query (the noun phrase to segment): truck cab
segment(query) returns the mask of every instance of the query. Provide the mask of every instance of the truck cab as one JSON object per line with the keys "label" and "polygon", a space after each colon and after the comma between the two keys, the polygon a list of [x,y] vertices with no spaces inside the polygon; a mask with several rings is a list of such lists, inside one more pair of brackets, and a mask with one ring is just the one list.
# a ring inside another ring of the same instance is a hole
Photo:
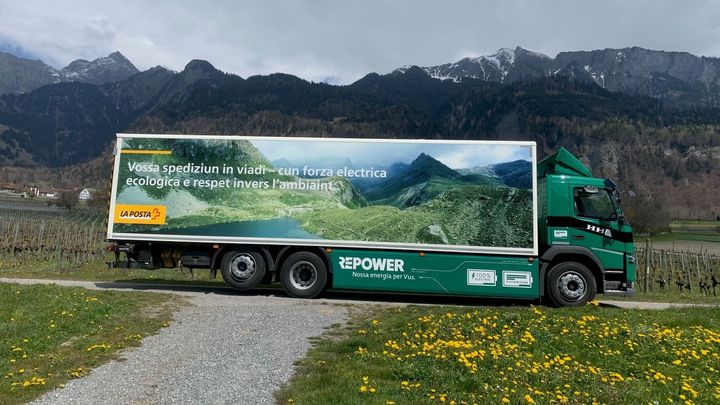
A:
{"label": "truck cab", "polygon": [[563,147],[538,163],[538,207],[540,274],[546,281],[546,298],[556,305],[570,305],[584,295],[587,288],[607,295],[634,296],[635,262],[632,229],[623,214],[620,203],[621,192],[613,180],[594,178],[587,167]]}

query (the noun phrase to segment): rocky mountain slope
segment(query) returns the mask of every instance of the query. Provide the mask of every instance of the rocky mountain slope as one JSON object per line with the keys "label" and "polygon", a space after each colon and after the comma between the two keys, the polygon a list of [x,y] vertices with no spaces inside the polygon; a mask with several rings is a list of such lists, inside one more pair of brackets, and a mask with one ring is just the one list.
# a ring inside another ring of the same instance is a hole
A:
{"label": "rocky mountain slope", "polygon": [[135,74],[139,73],[139,70],[126,58],[119,52],[114,52],[105,57],[100,58],[90,61],[79,59],[72,62],[67,66],[61,69],[59,73],[63,81],[76,81],[97,84],[115,82],[126,79]]}
{"label": "rocky mountain slope", "polygon": [[132,63],[119,52],[114,52],[107,56],[90,61],[79,59],[72,62],[64,68],[57,70],[39,60],[31,60],[17,57],[8,53],[0,52],[0,94],[13,94],[26,93],[45,85],[66,82],[80,82],[98,84],[120,81],[140,72]]}
{"label": "rocky mountain slope", "polygon": [[[610,91],[654,97],[675,105],[720,106],[720,59],[696,56],[685,52],[667,52],[634,47],[629,48],[586,51],[560,52],[554,59],[542,54],[517,47],[513,50],[504,48],[491,55],[462,59],[456,62],[420,68],[435,79],[459,81],[469,78],[501,83],[555,76],[564,76],[595,84]],[[405,74],[411,66],[405,66],[395,70],[393,74]]]}
{"label": "rocky mountain slope", "polygon": [[20,58],[5,52],[0,52],[0,94],[19,93],[25,93],[45,85],[60,82],[59,73],[50,66],[38,60],[32,60]]}

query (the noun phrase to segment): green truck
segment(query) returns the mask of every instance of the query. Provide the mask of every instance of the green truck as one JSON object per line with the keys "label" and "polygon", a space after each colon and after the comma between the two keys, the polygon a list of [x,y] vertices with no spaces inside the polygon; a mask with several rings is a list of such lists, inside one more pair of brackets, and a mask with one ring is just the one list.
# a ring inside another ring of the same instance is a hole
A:
{"label": "green truck", "polygon": [[209,269],[213,278],[218,271],[233,289],[248,290],[260,284],[279,282],[290,297],[315,298],[325,289],[453,295],[537,300],[542,299],[555,306],[580,306],[600,294],[634,295],[635,265],[632,231],[620,208],[621,191],[612,180],[595,178],[580,161],[563,148],[537,163],[535,142],[309,138],[133,134],[118,134],[107,233],[116,255],[115,266],[153,269],[183,267]]}

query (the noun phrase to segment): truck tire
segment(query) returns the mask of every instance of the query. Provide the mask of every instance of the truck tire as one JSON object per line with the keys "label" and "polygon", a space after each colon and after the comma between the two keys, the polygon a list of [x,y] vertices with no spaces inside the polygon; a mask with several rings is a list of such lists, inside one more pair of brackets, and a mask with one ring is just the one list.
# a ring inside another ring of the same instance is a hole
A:
{"label": "truck tire", "polygon": [[301,252],[292,253],[282,264],[280,277],[281,283],[286,292],[292,297],[299,298],[314,298],[322,292],[327,282],[327,270],[325,265],[318,255],[310,252]]}
{"label": "truck tire", "polygon": [[235,289],[243,291],[251,289],[258,285],[265,275],[266,269],[266,263],[261,253],[255,251],[231,250],[223,255],[220,268],[223,280]]}
{"label": "truck tire", "polygon": [[558,307],[576,307],[581,306],[592,300],[595,296],[597,288],[595,278],[589,269],[581,263],[573,262],[564,262],[558,264],[551,268],[546,277],[546,296],[552,305]]}

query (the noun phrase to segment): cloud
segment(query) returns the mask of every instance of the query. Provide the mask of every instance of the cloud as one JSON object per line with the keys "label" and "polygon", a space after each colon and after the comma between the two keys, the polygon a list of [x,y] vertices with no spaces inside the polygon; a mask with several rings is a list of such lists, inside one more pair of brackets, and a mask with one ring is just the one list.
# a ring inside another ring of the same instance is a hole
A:
{"label": "cloud", "polygon": [[28,1],[4,1],[0,6],[3,23],[0,27],[0,46],[8,50],[19,49],[59,68],[78,58],[93,59],[119,50],[142,70],[159,64],[179,71],[191,59],[206,59],[221,70],[245,76],[282,71],[315,81],[324,81],[331,77],[335,83],[349,83],[370,72],[386,73],[404,64],[432,65],[455,61],[463,57],[492,53],[499,48],[520,46],[552,56],[561,51],[633,46],[667,50],[686,51],[699,55],[720,56],[717,40],[720,30],[720,2],[707,0],[689,3],[678,0],[639,0],[631,2],[616,0],[590,3],[573,0],[542,2],[531,0],[454,1],[404,0],[386,1],[274,0],[259,2],[176,0],[101,2],[93,0]]}
{"label": "cloud", "polygon": [[448,166],[456,169],[481,167],[497,163],[508,162],[518,160],[531,160],[530,148],[526,146],[513,146],[487,144],[483,145],[466,145],[463,147],[450,149],[447,151],[443,151],[433,157]]}
{"label": "cloud", "polygon": [[356,167],[385,167],[397,162],[409,164],[423,152],[450,167],[456,169],[480,167],[496,163],[507,162],[520,159],[531,160],[530,147],[525,145],[512,145],[492,143],[471,143],[446,141],[442,143],[409,142],[386,140],[370,142],[355,141],[351,142],[343,142],[321,138],[312,142],[287,139],[277,140],[258,140],[252,142],[264,156],[271,161],[284,158],[296,163],[332,161],[349,158]]}

